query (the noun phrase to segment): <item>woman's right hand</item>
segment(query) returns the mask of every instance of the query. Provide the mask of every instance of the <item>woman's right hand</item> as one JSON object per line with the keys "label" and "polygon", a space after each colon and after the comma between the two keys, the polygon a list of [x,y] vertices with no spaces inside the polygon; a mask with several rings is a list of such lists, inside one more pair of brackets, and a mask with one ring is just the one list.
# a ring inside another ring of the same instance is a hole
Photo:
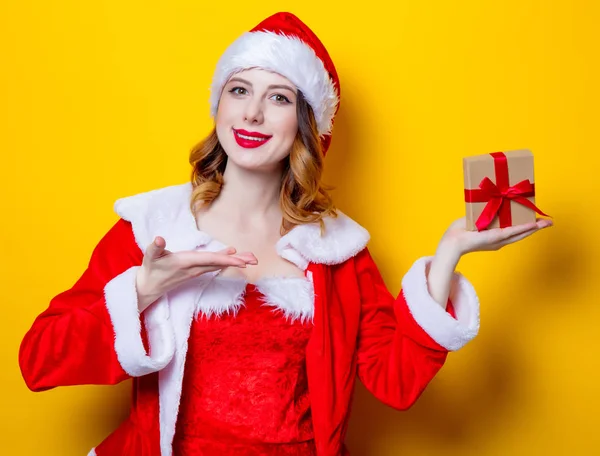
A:
{"label": "woman's right hand", "polygon": [[174,253],[166,250],[166,241],[158,235],[151,244],[147,247],[141,267],[137,270],[136,287],[138,299],[138,306],[140,313],[163,295],[188,280],[199,276],[205,273],[228,267],[240,267],[245,268],[247,264],[255,265],[259,262],[252,253],[244,253],[236,254],[235,248],[231,247],[215,252],[197,251],[186,251]]}

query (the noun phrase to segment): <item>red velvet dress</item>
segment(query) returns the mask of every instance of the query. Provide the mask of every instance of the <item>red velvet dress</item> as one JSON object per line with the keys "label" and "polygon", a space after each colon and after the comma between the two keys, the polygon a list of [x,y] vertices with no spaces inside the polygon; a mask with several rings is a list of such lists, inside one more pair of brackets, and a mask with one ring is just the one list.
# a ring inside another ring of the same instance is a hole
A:
{"label": "red velvet dress", "polygon": [[237,312],[208,318],[202,315],[193,321],[189,341],[176,433],[173,445],[174,456],[290,456],[315,456],[315,451],[305,360],[306,346],[312,330],[312,321],[302,322],[298,319],[292,321],[280,310],[264,303],[265,295],[255,286],[248,283],[243,296],[243,304]]}

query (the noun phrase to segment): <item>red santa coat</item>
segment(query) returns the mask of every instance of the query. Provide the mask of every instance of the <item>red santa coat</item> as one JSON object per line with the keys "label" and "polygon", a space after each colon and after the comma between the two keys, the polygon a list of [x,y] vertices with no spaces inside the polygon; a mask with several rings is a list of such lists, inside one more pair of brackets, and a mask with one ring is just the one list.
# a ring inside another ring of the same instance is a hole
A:
{"label": "red santa coat", "polygon": [[[89,384],[115,384],[133,377],[133,392],[130,416],[96,448],[89,455],[171,456],[190,328],[195,308],[218,312],[228,309],[216,308],[224,300],[209,286],[216,273],[205,274],[164,295],[139,316],[134,280],[145,249],[157,235],[164,237],[169,250],[220,250],[223,245],[198,229],[189,207],[191,185],[186,183],[147,192],[118,200],[115,209],[120,218],[96,246],[86,270],[73,287],[53,298],[47,310],[40,314],[22,341],[19,356],[21,371],[27,386],[35,392],[59,386]],[[338,456],[347,454],[344,442],[356,376],[382,402],[398,410],[405,410],[414,403],[445,362],[448,352],[459,349],[476,336],[479,328],[479,302],[474,288],[463,275],[455,271],[446,312],[428,293],[426,278],[430,256],[417,259],[402,279],[402,289],[396,299],[390,294],[367,248],[369,233],[341,212],[339,218],[326,218],[326,232],[321,236],[319,224],[298,225],[276,243],[279,255],[300,267],[313,284],[312,334],[306,349],[307,372],[316,447],[319,456]]]}

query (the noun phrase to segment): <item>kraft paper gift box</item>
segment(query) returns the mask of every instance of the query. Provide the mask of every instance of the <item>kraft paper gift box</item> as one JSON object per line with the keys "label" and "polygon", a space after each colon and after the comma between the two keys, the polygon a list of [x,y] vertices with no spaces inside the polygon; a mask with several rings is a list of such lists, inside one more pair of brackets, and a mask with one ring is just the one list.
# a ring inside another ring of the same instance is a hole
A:
{"label": "kraft paper gift box", "polygon": [[473,231],[518,225],[536,221],[536,213],[547,216],[535,206],[534,163],[534,158],[531,150],[523,149],[504,152],[496,152],[463,158],[464,190],[464,196],[466,208],[466,230]]}

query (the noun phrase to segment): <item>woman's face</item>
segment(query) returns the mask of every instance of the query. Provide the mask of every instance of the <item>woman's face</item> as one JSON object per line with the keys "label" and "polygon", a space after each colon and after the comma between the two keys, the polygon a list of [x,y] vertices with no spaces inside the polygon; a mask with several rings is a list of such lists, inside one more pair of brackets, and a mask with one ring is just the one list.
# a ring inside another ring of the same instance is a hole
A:
{"label": "woman's face", "polygon": [[281,162],[289,154],[298,130],[298,122],[296,110],[297,89],[288,79],[276,73],[260,69],[249,69],[233,75],[224,87],[220,99],[216,117],[216,131],[220,142],[228,156],[228,160],[243,168],[257,170],[277,170]]}

